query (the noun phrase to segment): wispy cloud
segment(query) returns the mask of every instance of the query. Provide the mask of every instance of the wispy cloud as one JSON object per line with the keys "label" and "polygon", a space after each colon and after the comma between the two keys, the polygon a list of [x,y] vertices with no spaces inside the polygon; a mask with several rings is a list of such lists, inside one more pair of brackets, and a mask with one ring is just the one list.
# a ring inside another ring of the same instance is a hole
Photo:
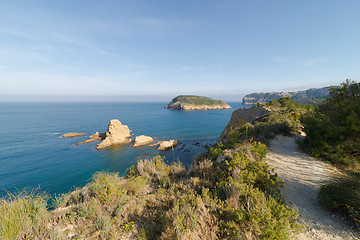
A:
{"label": "wispy cloud", "polygon": [[327,58],[319,58],[315,59],[309,59],[305,61],[301,64],[303,64],[303,66],[308,67],[312,67],[318,65],[318,64],[327,60]]}
{"label": "wispy cloud", "polygon": [[178,68],[180,69],[178,70],[185,71],[190,71],[195,69],[195,67],[191,66],[183,66]]}
{"label": "wispy cloud", "polygon": [[111,55],[109,52],[101,48],[97,47],[92,44],[91,44],[86,41],[82,40],[75,36],[65,34],[56,32],[52,33],[53,37],[58,41],[65,43],[72,44],[81,47],[86,48],[90,50],[99,54],[106,55]]}
{"label": "wispy cloud", "polygon": [[7,68],[6,66],[0,65],[0,70],[3,70]]}
{"label": "wispy cloud", "polygon": [[225,78],[225,76],[216,74],[203,74],[201,75],[197,75],[187,76],[187,78],[194,79],[198,79],[209,80],[214,79]]}
{"label": "wispy cloud", "polygon": [[158,30],[167,29],[171,27],[171,22],[165,19],[149,17],[142,17],[140,18],[134,19],[134,23],[146,28],[147,29]]}
{"label": "wispy cloud", "polygon": [[275,56],[271,59],[275,62],[287,62],[290,60],[288,58],[280,56]]}

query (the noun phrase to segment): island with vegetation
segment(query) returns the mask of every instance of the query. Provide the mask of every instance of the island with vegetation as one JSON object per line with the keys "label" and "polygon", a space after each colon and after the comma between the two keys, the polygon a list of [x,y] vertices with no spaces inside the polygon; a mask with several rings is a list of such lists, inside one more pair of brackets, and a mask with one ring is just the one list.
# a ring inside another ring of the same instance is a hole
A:
{"label": "island with vegetation", "polygon": [[101,172],[95,173],[91,181],[85,187],[51,198],[42,192],[23,193],[0,200],[0,239],[288,239],[297,235],[303,227],[297,222],[298,212],[288,205],[281,191],[284,183],[265,161],[270,140],[280,135],[291,135],[306,131],[306,137],[298,141],[305,150],[314,155],[330,162],[343,171],[343,178],[338,181],[326,184],[320,190],[320,200],[323,206],[342,214],[358,229],[360,220],[359,181],[359,133],[360,84],[347,81],[341,85],[330,89],[330,97],[318,106],[296,104],[293,99],[286,97],[263,104],[257,104],[250,108],[236,110],[221,136],[220,141],[201,156],[186,170],[180,161],[167,165],[160,156],[140,160],[133,166],[128,169],[124,177],[120,177],[118,173]]}
{"label": "island with vegetation", "polygon": [[166,109],[181,110],[200,110],[219,109],[229,109],[232,107],[229,105],[221,100],[216,100],[209,98],[200,96],[188,95],[179,95],[171,100],[171,102],[166,106],[165,107]]}
{"label": "island with vegetation", "polygon": [[322,88],[313,88],[306,90],[302,91],[290,92],[273,92],[255,93],[251,93],[243,97],[243,101],[242,101],[244,105],[252,105],[258,103],[266,103],[271,101],[272,100],[278,100],[283,97],[291,97],[295,102],[296,103],[300,103],[303,105],[310,104],[315,105],[317,104],[327,97],[329,97],[329,87],[326,87]]}

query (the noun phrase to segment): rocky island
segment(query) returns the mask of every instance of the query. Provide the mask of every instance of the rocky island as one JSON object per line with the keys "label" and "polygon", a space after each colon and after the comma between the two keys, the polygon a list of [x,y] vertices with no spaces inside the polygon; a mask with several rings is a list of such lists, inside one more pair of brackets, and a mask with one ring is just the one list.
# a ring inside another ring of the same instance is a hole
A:
{"label": "rocky island", "polygon": [[171,102],[165,107],[166,109],[179,110],[200,110],[221,109],[229,109],[232,107],[229,105],[221,100],[216,100],[209,98],[200,96],[188,95],[179,95],[171,100]]}

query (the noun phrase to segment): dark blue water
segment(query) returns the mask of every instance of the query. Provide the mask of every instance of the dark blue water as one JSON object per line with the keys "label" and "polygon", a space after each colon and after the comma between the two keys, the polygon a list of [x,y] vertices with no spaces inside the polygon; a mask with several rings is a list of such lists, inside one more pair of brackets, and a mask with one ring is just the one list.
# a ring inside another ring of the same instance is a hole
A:
{"label": "dark blue water", "polygon": [[[151,153],[150,157],[159,154],[163,155],[168,163],[179,158],[187,167],[192,163],[195,156],[206,151],[202,146],[216,142],[220,134],[230,119],[232,111],[238,107],[242,107],[241,103],[229,103],[234,109],[197,111],[181,111],[167,110],[163,108],[167,103],[162,103],[0,103],[0,132],[2,136],[0,140],[0,195],[4,194],[5,190],[12,192],[26,188],[30,190],[37,187],[51,194],[67,192],[76,187],[83,187],[95,172],[103,170],[119,172],[121,174],[138,160],[139,155]],[[124,145],[119,148],[100,151],[95,149],[96,143],[74,146],[75,143],[85,140],[88,136],[72,138],[60,138],[61,134],[69,132],[83,132],[89,135],[97,132],[105,132],[110,119],[119,119],[122,123],[127,125],[135,136],[142,135],[152,136],[157,140],[165,140],[176,139],[183,143],[173,151],[161,152],[149,147],[133,148],[129,145]]]}

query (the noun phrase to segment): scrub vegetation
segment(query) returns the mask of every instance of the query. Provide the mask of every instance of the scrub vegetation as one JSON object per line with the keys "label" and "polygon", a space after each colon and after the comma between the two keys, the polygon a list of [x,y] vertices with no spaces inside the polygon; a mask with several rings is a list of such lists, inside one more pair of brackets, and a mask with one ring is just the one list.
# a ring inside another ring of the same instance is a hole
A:
{"label": "scrub vegetation", "polygon": [[339,181],[323,186],[320,193],[320,202],[329,209],[342,213],[350,219],[359,230],[360,228],[360,136],[360,83],[347,80],[339,86],[330,88],[330,97],[303,116],[301,119],[306,136],[300,144],[306,151],[313,155],[333,164],[344,171],[344,175]]}
{"label": "scrub vegetation", "polygon": [[202,239],[205,235],[207,239],[286,239],[299,228],[296,222],[297,213],[285,205],[278,189],[283,184],[276,175],[272,174],[264,159],[267,149],[264,144],[253,141],[242,144],[235,150],[232,158],[221,162],[216,161],[217,156],[210,154],[186,170],[180,162],[167,165],[161,157],[140,161],[128,170],[125,177],[119,177],[117,173],[101,172],[95,174],[92,181],[82,189],[58,196],[54,200],[55,209],[48,211],[46,207],[46,197],[39,195],[23,195],[1,202],[0,235],[2,239],[133,239]]}
{"label": "scrub vegetation", "polygon": [[171,101],[174,102],[178,102],[182,104],[193,105],[205,105],[210,106],[227,104],[225,102],[221,100],[217,100],[205,97],[200,96],[188,95],[180,95],[178,96]]}

